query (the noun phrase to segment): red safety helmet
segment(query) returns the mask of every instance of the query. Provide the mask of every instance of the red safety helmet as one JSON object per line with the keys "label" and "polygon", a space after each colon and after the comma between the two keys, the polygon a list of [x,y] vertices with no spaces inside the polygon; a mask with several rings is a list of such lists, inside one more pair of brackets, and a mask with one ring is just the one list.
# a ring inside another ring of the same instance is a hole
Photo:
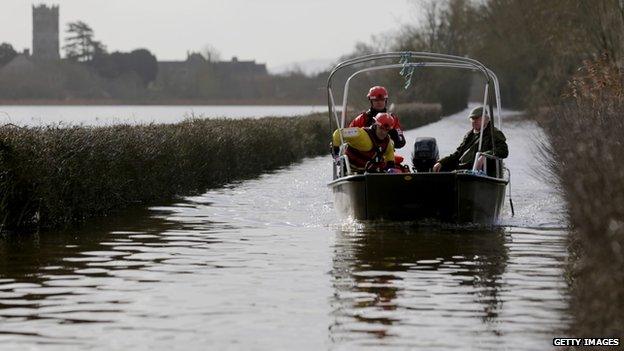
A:
{"label": "red safety helmet", "polygon": [[391,114],[387,113],[379,113],[374,117],[375,123],[375,124],[386,130],[391,130],[394,126],[395,121]]}
{"label": "red safety helmet", "polygon": [[383,100],[388,99],[388,92],[385,87],[381,86],[375,86],[371,87],[366,97],[370,100]]}

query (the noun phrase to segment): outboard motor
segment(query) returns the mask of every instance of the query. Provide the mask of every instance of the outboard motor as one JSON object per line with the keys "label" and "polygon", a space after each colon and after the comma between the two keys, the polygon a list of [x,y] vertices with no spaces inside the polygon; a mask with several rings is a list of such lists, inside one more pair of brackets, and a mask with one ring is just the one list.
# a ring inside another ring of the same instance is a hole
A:
{"label": "outboard motor", "polygon": [[436,139],[431,137],[420,137],[416,139],[414,145],[414,150],[412,154],[412,159],[413,167],[416,172],[430,172],[434,165],[439,159],[439,153],[437,145]]}

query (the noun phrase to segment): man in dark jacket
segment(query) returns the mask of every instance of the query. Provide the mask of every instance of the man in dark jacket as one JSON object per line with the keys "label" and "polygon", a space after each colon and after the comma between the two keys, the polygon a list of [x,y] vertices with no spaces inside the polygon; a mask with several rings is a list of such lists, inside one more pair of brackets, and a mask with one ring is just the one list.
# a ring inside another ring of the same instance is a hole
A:
{"label": "man in dark jacket", "polygon": [[[482,107],[477,107],[471,111],[469,117],[472,123],[472,130],[468,132],[455,152],[439,160],[433,167],[433,172],[446,171],[451,171],[459,169],[472,169],[475,159],[476,154],[479,150],[479,140],[481,128],[483,125],[483,140],[481,148],[482,153],[504,158],[508,157],[508,148],[504,134],[499,130],[490,124],[489,116],[485,115]],[[482,156],[477,161],[476,168],[482,171],[486,159]]]}

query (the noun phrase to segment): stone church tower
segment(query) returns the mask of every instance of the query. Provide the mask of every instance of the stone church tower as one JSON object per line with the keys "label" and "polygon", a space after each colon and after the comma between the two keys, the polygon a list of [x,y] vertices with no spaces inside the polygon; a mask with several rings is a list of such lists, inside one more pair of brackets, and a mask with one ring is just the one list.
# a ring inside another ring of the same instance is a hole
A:
{"label": "stone church tower", "polygon": [[41,5],[32,7],[33,21],[33,57],[37,59],[50,60],[60,60],[59,47],[59,6],[51,6]]}

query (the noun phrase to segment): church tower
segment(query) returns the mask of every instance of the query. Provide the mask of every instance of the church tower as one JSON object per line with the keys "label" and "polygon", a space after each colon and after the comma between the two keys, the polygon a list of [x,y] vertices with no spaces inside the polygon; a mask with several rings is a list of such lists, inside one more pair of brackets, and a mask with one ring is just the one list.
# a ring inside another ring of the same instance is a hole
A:
{"label": "church tower", "polygon": [[37,59],[50,60],[60,60],[59,47],[59,6],[51,6],[41,5],[32,7],[33,21],[33,57]]}

